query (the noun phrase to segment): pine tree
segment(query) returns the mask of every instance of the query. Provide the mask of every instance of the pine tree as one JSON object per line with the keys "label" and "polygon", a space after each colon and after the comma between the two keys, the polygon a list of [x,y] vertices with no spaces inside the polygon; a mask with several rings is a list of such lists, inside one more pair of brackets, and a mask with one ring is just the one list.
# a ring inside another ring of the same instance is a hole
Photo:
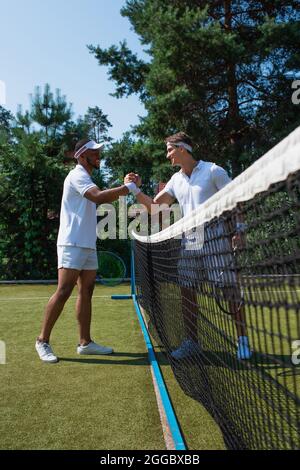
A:
{"label": "pine tree", "polygon": [[100,47],[89,46],[89,50],[94,54],[100,65],[109,65],[109,77],[116,82],[116,97],[138,93],[148,113],[136,128],[137,134],[153,142],[157,142],[173,132],[183,130],[191,135],[198,147],[198,154],[201,158],[214,161],[226,167],[234,176],[238,174],[270,146],[274,144],[300,123],[299,109],[291,101],[291,85],[300,64],[300,0],[289,1],[199,0],[127,0],[122,12],[130,21],[149,55],[149,62],[140,60],[122,42],[119,48],[115,46],[105,50]]}
{"label": "pine tree", "polygon": [[58,132],[62,130],[65,123],[71,119],[72,113],[72,105],[67,103],[65,95],[61,95],[60,89],[56,89],[55,95],[51,92],[50,85],[46,84],[42,94],[40,87],[36,87],[35,93],[31,97],[31,106],[30,117],[35,122],[44,130],[46,138],[56,138]]}
{"label": "pine tree", "polygon": [[4,108],[5,107],[0,106],[0,132],[2,132],[8,134],[9,134],[11,129],[13,118],[14,120],[12,113]]}
{"label": "pine tree", "polygon": [[87,125],[89,137],[97,142],[104,141],[108,141],[112,140],[108,137],[108,131],[109,127],[113,127],[109,121],[108,118],[98,106],[93,107],[89,107],[84,117],[84,120]]}

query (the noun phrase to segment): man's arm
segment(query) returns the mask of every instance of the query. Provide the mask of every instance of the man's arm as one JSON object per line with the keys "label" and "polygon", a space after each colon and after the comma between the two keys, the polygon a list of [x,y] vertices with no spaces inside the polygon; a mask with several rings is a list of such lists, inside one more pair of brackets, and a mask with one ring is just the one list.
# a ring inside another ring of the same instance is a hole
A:
{"label": "man's arm", "polygon": [[175,200],[172,196],[163,190],[153,199],[150,197],[141,192],[136,195],[136,198],[139,203],[144,205],[147,209],[150,214],[153,211],[154,207],[152,206],[163,204],[171,205]]}
{"label": "man's arm", "polygon": [[85,192],[84,197],[97,204],[110,203],[116,200],[121,196],[125,196],[128,195],[129,191],[128,187],[124,185],[119,187],[111,189],[104,190],[102,191],[97,188],[99,187],[93,187]]}
{"label": "man's arm", "polygon": [[[135,195],[136,198],[139,203],[144,205],[147,209],[148,213],[152,213],[155,208],[155,205],[165,204],[170,205],[176,200],[167,192],[163,190],[153,199],[140,191],[139,193]],[[141,179],[139,175],[134,173],[130,173],[124,177],[124,183],[134,182],[138,187],[141,185]]]}

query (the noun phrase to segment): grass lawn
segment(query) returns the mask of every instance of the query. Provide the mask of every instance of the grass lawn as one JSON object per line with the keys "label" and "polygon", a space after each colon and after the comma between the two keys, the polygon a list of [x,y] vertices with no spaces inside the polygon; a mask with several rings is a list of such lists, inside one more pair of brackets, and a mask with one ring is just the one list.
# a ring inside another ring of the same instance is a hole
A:
{"label": "grass lawn", "polygon": [[[173,362],[174,370],[183,389],[201,403],[205,403],[208,408],[219,415],[223,428],[223,435],[230,447],[242,446],[253,449],[281,449],[298,448],[299,438],[299,412],[300,380],[299,367],[292,363],[293,344],[299,337],[299,314],[298,301],[299,291],[293,290],[288,286],[279,286],[271,291],[259,287],[245,293],[246,305],[245,315],[249,339],[253,354],[250,361],[237,361],[236,350],[237,333],[233,316],[222,312],[212,296],[198,295],[198,338],[202,353],[201,357]],[[164,313],[157,317],[161,338],[156,338],[159,344],[165,344],[172,350],[176,349],[184,339],[185,331],[181,307],[181,293],[179,287],[163,282],[160,287],[158,300],[155,308]],[[272,306],[271,300],[277,303],[276,307]],[[215,432],[216,442],[221,443]],[[175,410],[180,409],[180,401]]]}
{"label": "grass lawn", "polygon": [[[110,299],[112,293],[129,293],[130,287],[125,285],[113,288],[97,286],[94,294],[92,331],[94,340],[115,348],[115,355],[99,358],[76,355],[77,329],[74,312],[76,291],[68,302],[54,329],[51,343],[60,360],[58,364],[44,364],[40,361],[34,348],[35,339],[39,331],[45,305],[48,299],[55,290],[55,286],[26,286],[0,286],[0,339],[6,343],[7,364],[0,366],[1,399],[0,404],[0,449],[142,449],[165,449],[161,426],[144,341],[131,300],[114,301]],[[213,420],[201,405],[184,394],[175,379],[169,365],[165,363],[164,355],[158,354],[162,370],[186,441],[189,449],[223,449],[224,445],[221,433]]]}
{"label": "grass lawn", "polygon": [[[165,447],[144,343],[131,301],[116,302],[109,299],[113,289],[100,286],[96,288],[94,300],[93,338],[103,344],[114,345],[115,355],[101,358],[77,356],[76,352],[77,338],[77,327],[74,315],[75,297],[69,300],[53,332],[52,347],[61,360],[58,364],[44,364],[40,361],[34,348],[35,339],[39,331],[44,307],[55,286],[2,286],[0,290],[0,339],[6,343],[7,353],[7,365],[0,365],[1,396],[0,407],[0,449],[164,449]],[[117,292],[128,293],[128,286],[120,286]]]}

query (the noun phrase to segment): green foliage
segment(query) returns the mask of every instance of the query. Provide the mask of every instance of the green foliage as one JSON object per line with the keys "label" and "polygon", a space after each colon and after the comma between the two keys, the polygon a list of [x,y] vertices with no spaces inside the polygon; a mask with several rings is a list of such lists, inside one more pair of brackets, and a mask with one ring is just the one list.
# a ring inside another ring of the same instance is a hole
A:
{"label": "green foliage", "polygon": [[[90,45],[89,50],[101,64],[109,67],[108,75],[116,84],[115,97],[122,97],[137,93],[146,110],[146,114],[135,128],[104,150],[105,164],[101,172],[92,176],[101,189],[121,184],[126,173],[133,170],[141,175],[145,192],[153,195],[156,191],[156,182],[168,180],[173,171],[166,160],[164,138],[180,130],[189,133],[193,139],[195,157],[219,163],[235,176],[300,124],[300,107],[292,103],[292,84],[300,67],[300,0],[277,1],[197,0],[127,0],[121,12],[129,20],[148,54],[148,59],[141,60],[128,47],[125,41],[107,49]],[[72,107],[58,89],[54,94],[47,83],[42,91],[38,86],[32,96],[30,109],[23,112],[20,107],[14,122],[10,113],[0,106],[0,276],[13,278],[28,277],[54,277],[56,272],[55,247],[63,179],[69,169],[64,165],[78,140],[86,136],[96,140],[110,142],[108,130],[111,125],[108,118],[98,106],[89,107],[85,116],[72,121]],[[117,252],[126,257],[129,252],[129,245],[121,240]],[[114,251],[117,241],[104,240],[105,248]]]}
{"label": "green foliage", "polygon": [[[42,93],[40,87],[36,87],[35,92],[31,97],[30,109],[23,112],[20,106],[15,118],[0,106],[0,260],[0,279],[44,279],[55,278],[57,274],[56,242],[59,225],[59,217],[64,178],[70,170],[72,152],[77,141],[87,136],[92,139],[109,141],[108,129],[111,125],[107,117],[99,107],[89,107],[85,116],[72,122],[72,106],[67,101],[65,96],[57,89],[54,95],[47,83]],[[96,172],[92,176],[96,184],[102,189],[107,183],[107,170]]]}
{"label": "green foliage", "polygon": [[11,135],[11,123],[13,119],[13,115],[3,107],[1,105],[0,108],[0,140],[7,140]]}
{"label": "green foliage", "polygon": [[108,178],[107,182],[108,186],[115,186],[123,184],[123,179],[126,174],[133,171],[141,176],[142,180],[142,190],[149,195],[156,194],[158,182],[169,179],[174,171],[166,159],[166,148],[165,143],[160,140],[159,141],[140,139],[134,139],[128,131],[120,140],[112,143],[108,149],[104,153],[106,165],[109,170]]}
{"label": "green foliage", "polygon": [[240,258],[239,263],[242,267],[244,272],[250,274],[269,274],[271,265],[274,274],[286,274],[287,267],[283,261],[290,257],[288,274],[295,274],[299,273],[299,262],[297,255],[300,246],[298,209],[300,197],[300,189],[298,179],[299,175],[289,178],[287,184],[283,181],[272,186],[270,190],[258,195],[252,200],[245,202],[241,205],[243,216],[247,223],[248,227],[246,239],[247,241],[247,250],[240,253]]}
{"label": "green foliage", "polygon": [[[149,61],[140,61],[122,42],[120,47],[113,46],[106,50],[99,47],[88,47],[101,65],[109,66],[109,77],[116,82],[116,97],[137,93],[146,108],[147,113],[135,130],[136,134],[150,145],[179,130],[185,131],[191,135],[196,145],[196,156],[222,165],[235,176],[300,123],[299,107],[292,104],[292,83],[299,69],[300,53],[300,1],[240,1],[228,0],[223,2],[198,0],[127,0],[122,12],[129,20],[149,55]],[[159,156],[159,163],[164,166],[164,152]]]}
{"label": "green foliage", "polygon": [[0,199],[0,227],[1,231],[0,244],[0,278],[13,279],[44,279],[56,277],[56,241],[58,229],[58,216],[60,209],[63,181],[69,169],[63,163],[67,147],[64,141],[64,126],[71,118],[71,107],[57,89],[55,98],[47,84],[42,95],[38,87],[31,101],[31,108],[23,113],[21,107],[14,121],[9,120],[9,126],[10,139],[0,141],[0,172],[1,176]]}
{"label": "green foliage", "polygon": [[90,53],[93,53],[101,65],[107,65],[111,63],[111,59],[113,58],[113,62],[117,65],[111,68],[110,72],[110,76],[117,84],[116,92],[111,95],[118,97],[129,96],[130,94],[140,92],[143,96],[144,90],[144,78],[148,70],[148,66],[142,61],[137,59],[137,56],[130,51],[127,46],[126,41],[120,43],[119,49],[115,46],[110,47],[108,50],[102,50],[100,47],[88,46]]}
{"label": "green foliage", "polygon": [[0,163],[2,183],[0,193],[1,214],[0,221],[1,234],[0,245],[0,277],[17,279],[24,278],[35,278],[44,279],[56,277],[56,264],[54,255],[56,248],[56,240],[58,229],[58,218],[51,216],[59,211],[63,182],[68,170],[62,163],[48,156],[46,144],[41,143],[39,134],[32,135],[24,135],[21,141],[13,145],[4,144],[0,145]]}
{"label": "green foliage", "polygon": [[89,107],[87,113],[85,114],[84,121],[87,126],[87,135],[92,139],[98,142],[105,140],[106,141],[112,140],[107,136],[108,128],[112,126],[107,117],[100,108],[97,106],[93,108]]}
{"label": "green foliage", "polygon": [[45,84],[43,95],[39,87],[36,88],[35,93],[31,98],[31,114],[30,112],[31,119],[43,128],[47,138],[51,137],[55,138],[57,133],[62,130],[65,123],[69,121],[72,115],[71,105],[66,102],[66,97],[61,95],[60,91],[58,88],[55,95],[51,92],[49,84]]}

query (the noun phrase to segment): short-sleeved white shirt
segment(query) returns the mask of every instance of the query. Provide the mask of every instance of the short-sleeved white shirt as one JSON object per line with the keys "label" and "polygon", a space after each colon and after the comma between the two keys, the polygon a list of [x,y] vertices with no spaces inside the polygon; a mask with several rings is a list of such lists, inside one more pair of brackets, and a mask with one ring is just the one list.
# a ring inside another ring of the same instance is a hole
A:
{"label": "short-sleeved white shirt", "polygon": [[231,180],[226,171],[214,163],[204,161],[200,161],[194,168],[192,173],[189,177],[181,170],[174,174],[164,188],[164,192],[168,192],[172,197],[176,198],[180,206],[182,215],[185,216],[194,210],[198,205],[203,203],[213,195],[229,183]]}
{"label": "short-sleeved white shirt", "polygon": [[57,242],[58,246],[73,246],[96,249],[96,227],[97,223],[96,208],[96,204],[84,197],[85,192],[96,186],[88,172],[84,169],[82,165],[77,164],[75,168],[70,171],[64,182],[64,186],[63,193],[60,216],[60,225]]}

